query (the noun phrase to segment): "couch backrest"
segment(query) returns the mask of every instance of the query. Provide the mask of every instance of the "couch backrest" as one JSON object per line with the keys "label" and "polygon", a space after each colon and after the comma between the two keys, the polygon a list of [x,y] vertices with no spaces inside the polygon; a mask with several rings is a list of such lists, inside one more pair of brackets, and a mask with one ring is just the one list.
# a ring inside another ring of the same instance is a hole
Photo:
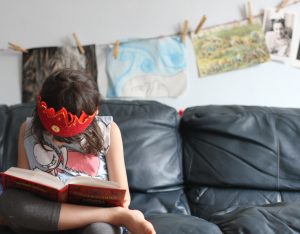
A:
{"label": "couch backrest", "polygon": [[227,187],[238,187],[279,190],[299,190],[300,188],[300,116],[300,109],[269,108],[265,107],[221,106],[206,106],[202,107],[191,108],[185,111],[182,121],[182,126],[184,146],[185,174],[188,182],[201,185],[205,185]]}
{"label": "couch backrest", "polygon": [[[103,115],[111,115],[119,126],[121,131],[124,146],[125,160],[129,184],[132,197],[131,207],[142,211],[148,215],[158,213],[164,213],[168,212],[188,214],[190,211],[184,191],[183,186],[182,159],[182,146],[179,131],[179,119],[177,111],[173,108],[154,101],[129,101],[107,100],[102,104],[100,112]],[[17,164],[18,138],[18,134],[21,123],[28,117],[32,115],[34,103],[29,103],[10,106],[0,106],[0,165],[1,171],[5,170]]]}
{"label": "couch backrest", "polygon": [[[280,191],[298,191],[300,187],[300,109],[284,108],[273,108],[253,106],[218,106],[210,105],[206,106],[188,108],[184,113],[181,123],[181,128],[183,140],[184,158],[184,172],[187,185],[190,189],[188,195],[192,203],[198,204],[198,211],[204,210],[219,211],[223,208],[232,209],[234,205],[238,206],[242,203],[247,206],[253,202],[257,204],[264,204],[270,202],[278,202],[284,200],[283,195],[288,196],[289,192]],[[199,207],[200,202],[203,207]]]}
{"label": "couch backrest", "polygon": [[179,132],[179,119],[177,111],[172,107],[153,101],[127,101],[109,100],[102,105],[101,112],[102,115],[111,115],[120,128],[123,140],[126,166],[132,201],[131,208],[140,210],[146,215],[150,215],[160,213],[175,213],[190,214],[189,206],[186,197],[183,186],[182,157],[182,144]]}
{"label": "couch backrest", "polygon": [[[103,103],[100,111],[102,115],[112,115],[115,121],[119,126],[122,134],[128,178],[130,182],[131,191],[145,192],[158,191],[167,191],[182,188],[183,184],[181,139],[179,133],[179,118],[175,109],[154,101],[126,101],[108,100]],[[32,115],[34,103],[28,103],[15,105],[8,107],[4,105],[0,106],[0,166],[2,171],[16,165],[17,161],[18,138],[18,134],[21,123],[28,117]]]}
{"label": "couch backrest", "polygon": [[106,102],[102,105],[101,112],[102,115],[111,115],[120,128],[122,134],[127,172],[128,178],[132,191],[142,191],[144,192],[173,190],[182,186],[183,182],[182,163],[182,154],[181,139],[179,133],[179,119],[177,111],[173,108],[154,101],[123,101],[111,100]]}

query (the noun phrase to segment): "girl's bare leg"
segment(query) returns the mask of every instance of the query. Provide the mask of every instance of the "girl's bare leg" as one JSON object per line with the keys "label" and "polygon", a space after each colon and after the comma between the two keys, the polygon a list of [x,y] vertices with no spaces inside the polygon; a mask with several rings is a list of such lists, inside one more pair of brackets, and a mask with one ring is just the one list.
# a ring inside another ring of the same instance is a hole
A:
{"label": "girl's bare leg", "polygon": [[123,226],[127,228],[132,234],[154,234],[155,232],[153,227],[151,223],[145,220],[143,214],[139,211],[135,210],[131,210],[124,208],[118,207],[108,208],[104,208],[88,206],[84,206],[69,204],[62,204],[60,214],[58,225],[58,229],[61,230],[73,229],[82,227],[92,223],[101,222],[108,223],[117,226]]}

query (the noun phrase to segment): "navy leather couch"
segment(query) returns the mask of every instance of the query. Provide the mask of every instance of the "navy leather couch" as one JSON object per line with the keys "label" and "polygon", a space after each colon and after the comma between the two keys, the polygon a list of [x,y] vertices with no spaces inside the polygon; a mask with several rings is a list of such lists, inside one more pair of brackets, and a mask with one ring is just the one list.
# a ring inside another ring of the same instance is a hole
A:
{"label": "navy leather couch", "polygon": [[[112,115],[121,130],[124,146],[126,166],[132,198],[131,208],[140,209],[153,224],[157,232],[162,234],[199,233],[300,233],[300,151],[300,109],[245,106],[202,106],[187,108],[181,118],[175,109],[154,101],[140,101],[108,100],[103,103],[100,111],[102,115]],[[0,171],[16,165],[18,132],[21,123],[32,113],[34,103],[28,103],[11,106],[0,105]],[[13,233],[8,228],[1,228],[0,233]]]}

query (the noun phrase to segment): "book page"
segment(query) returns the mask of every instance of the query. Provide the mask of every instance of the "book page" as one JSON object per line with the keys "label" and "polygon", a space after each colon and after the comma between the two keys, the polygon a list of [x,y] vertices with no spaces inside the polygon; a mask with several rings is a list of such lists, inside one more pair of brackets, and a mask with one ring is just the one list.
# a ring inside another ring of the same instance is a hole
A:
{"label": "book page", "polygon": [[41,171],[35,171],[27,169],[20,168],[14,167],[12,167],[5,171],[4,174],[11,175],[15,177],[21,178],[25,180],[31,181],[37,183],[44,184],[50,187],[57,188],[55,189],[60,189],[64,187],[64,183],[61,181],[56,177],[51,175],[51,174]]}
{"label": "book page", "polygon": [[90,186],[98,187],[113,188],[120,188],[120,187],[117,183],[112,181],[102,180],[98,178],[93,177],[81,176],[76,176],[78,177],[74,177],[68,180],[67,184],[74,184]]}

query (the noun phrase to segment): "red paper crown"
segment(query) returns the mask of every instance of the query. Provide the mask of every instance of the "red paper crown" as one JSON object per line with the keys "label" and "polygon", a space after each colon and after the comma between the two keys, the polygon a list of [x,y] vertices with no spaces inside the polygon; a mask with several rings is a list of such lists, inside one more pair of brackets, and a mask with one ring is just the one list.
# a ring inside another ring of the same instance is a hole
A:
{"label": "red paper crown", "polygon": [[46,129],[54,135],[62,137],[69,137],[74,136],[84,131],[90,124],[93,120],[98,110],[97,110],[91,115],[87,115],[83,110],[79,118],[75,115],[67,111],[65,107],[62,107],[57,113],[52,107],[48,108],[46,102],[41,100],[40,95],[38,98],[38,103],[37,108],[39,117],[41,122]]}

